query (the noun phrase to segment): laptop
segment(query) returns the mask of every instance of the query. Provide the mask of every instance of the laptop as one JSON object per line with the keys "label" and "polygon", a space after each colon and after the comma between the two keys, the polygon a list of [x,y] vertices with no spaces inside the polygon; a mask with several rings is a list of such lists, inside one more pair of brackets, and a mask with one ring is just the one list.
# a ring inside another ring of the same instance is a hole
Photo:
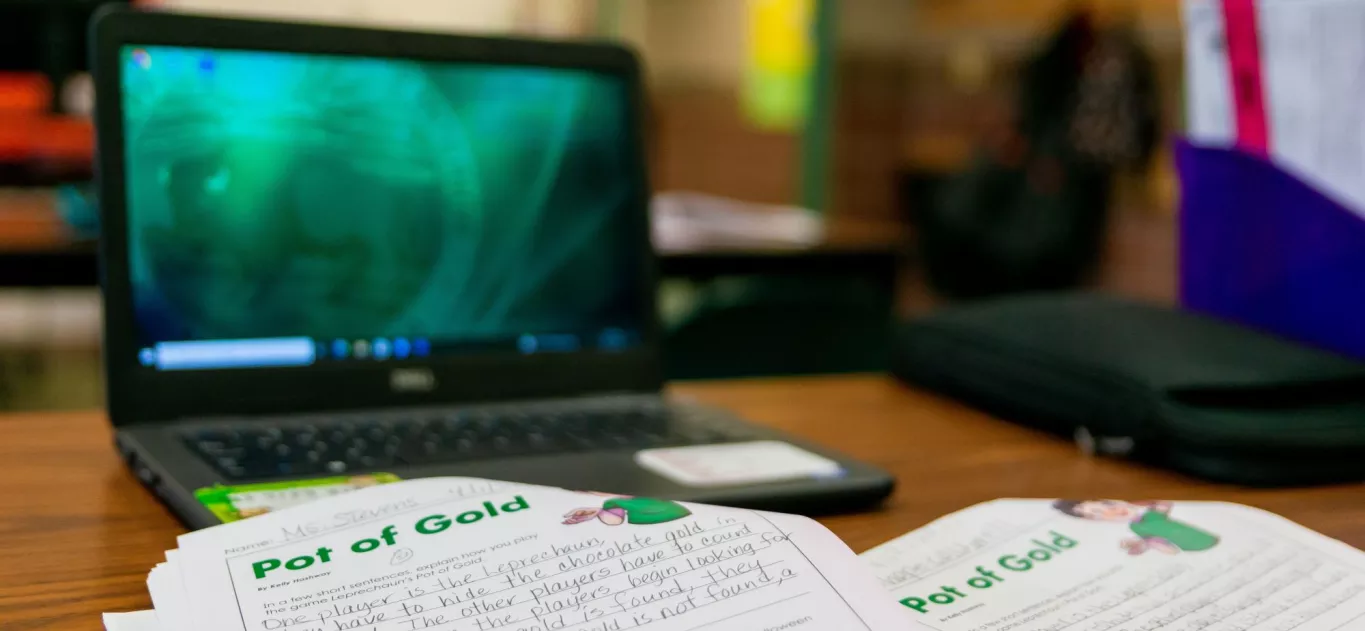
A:
{"label": "laptop", "polygon": [[192,529],[220,523],[210,499],[260,489],[318,488],[429,476],[466,476],[806,513],[838,511],[871,505],[888,495],[894,482],[886,472],[718,410],[665,398],[641,121],[641,71],[632,53],[616,45],[523,41],[121,11],[105,12],[92,26],[103,225],[104,364],[117,447],[139,479]]}

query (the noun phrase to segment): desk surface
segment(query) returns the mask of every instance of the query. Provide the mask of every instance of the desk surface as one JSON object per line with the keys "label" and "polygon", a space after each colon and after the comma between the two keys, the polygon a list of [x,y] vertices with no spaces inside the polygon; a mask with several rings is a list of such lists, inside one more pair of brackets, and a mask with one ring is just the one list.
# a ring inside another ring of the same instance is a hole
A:
{"label": "desk surface", "polygon": [[[1358,547],[1365,547],[1365,484],[1303,490],[1246,490],[1214,485],[1121,462],[1083,458],[1069,443],[995,420],[951,402],[900,387],[880,376],[689,384],[675,389],[681,394],[734,409],[753,420],[777,426],[888,468],[900,478],[896,492],[881,511],[821,519],[857,552],[968,505],[1000,497],[1105,497],[1227,500],[1263,507]],[[0,619],[5,629],[98,629],[97,613],[150,607],[144,577],[181,532],[180,526],[121,466],[100,412],[0,416],[0,543]]]}

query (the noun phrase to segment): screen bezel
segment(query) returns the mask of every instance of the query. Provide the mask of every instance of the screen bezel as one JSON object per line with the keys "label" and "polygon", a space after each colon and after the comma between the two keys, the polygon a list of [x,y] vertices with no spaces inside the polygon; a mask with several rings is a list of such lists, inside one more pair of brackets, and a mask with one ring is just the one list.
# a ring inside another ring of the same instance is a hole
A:
{"label": "screen bezel", "polygon": [[[649,193],[643,137],[643,104],[639,64],[633,51],[616,44],[551,42],[205,17],[114,8],[97,15],[91,26],[93,72],[97,94],[97,175],[103,226],[100,242],[101,284],[104,300],[104,362],[108,410],[114,426],[206,416],[269,414],[587,395],[614,392],[658,392],[663,386],[655,295],[657,267],[649,238]],[[631,201],[639,244],[641,328],[638,345],[623,350],[521,355],[515,352],[431,357],[420,362],[379,362],[282,368],[176,371],[150,370],[138,364],[128,249],[121,50],[126,46],[180,46],[188,48],[246,50],[392,58],[438,62],[576,69],[609,74],[622,79],[633,98],[628,106],[627,139],[637,187]],[[389,385],[394,369],[428,369],[435,385],[426,392],[398,392]]]}

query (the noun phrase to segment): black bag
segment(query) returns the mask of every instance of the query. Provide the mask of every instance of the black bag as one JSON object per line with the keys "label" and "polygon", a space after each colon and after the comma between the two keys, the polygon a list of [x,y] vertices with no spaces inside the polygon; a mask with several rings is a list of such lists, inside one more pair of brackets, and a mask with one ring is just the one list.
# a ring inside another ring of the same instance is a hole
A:
{"label": "black bag", "polygon": [[1075,438],[1082,447],[1100,454],[1129,457],[1218,481],[1260,486],[1292,485],[1365,480],[1365,364],[1201,316],[1090,294],[1052,294],[1011,298],[946,309],[902,326],[893,359],[893,372],[902,380],[950,395],[1001,417]]}
{"label": "black bag", "polygon": [[1022,69],[1014,117],[1003,134],[991,134],[992,140],[979,147],[967,168],[948,179],[920,205],[912,205],[918,245],[929,285],[939,294],[957,298],[973,298],[1031,291],[1070,289],[1084,284],[1099,261],[1113,195],[1112,175],[1122,169],[1144,169],[1157,145],[1160,107],[1153,63],[1132,30],[1124,27],[1097,29],[1087,10],[1072,15]]}

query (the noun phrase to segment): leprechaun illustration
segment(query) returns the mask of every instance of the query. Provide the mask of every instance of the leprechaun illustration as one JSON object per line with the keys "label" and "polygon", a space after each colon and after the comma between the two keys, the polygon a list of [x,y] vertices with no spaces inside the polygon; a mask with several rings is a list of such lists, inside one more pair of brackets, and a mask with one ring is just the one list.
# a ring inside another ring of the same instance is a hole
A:
{"label": "leprechaun illustration", "polygon": [[676,502],[646,498],[606,495],[607,499],[603,503],[601,508],[579,508],[566,513],[563,523],[571,525],[586,522],[595,518],[607,525],[615,526],[624,523],[635,525],[644,525],[664,523],[690,516],[690,510]]}
{"label": "leprechaun illustration", "polygon": [[1137,537],[1124,540],[1121,545],[1131,555],[1140,555],[1150,550],[1165,554],[1175,554],[1179,552],[1197,552],[1211,549],[1220,541],[1216,535],[1190,525],[1170,518],[1173,503],[1165,501],[1143,502],[1129,502],[1118,500],[1058,500],[1052,505],[1059,511],[1079,518],[1102,521],[1126,522]]}

